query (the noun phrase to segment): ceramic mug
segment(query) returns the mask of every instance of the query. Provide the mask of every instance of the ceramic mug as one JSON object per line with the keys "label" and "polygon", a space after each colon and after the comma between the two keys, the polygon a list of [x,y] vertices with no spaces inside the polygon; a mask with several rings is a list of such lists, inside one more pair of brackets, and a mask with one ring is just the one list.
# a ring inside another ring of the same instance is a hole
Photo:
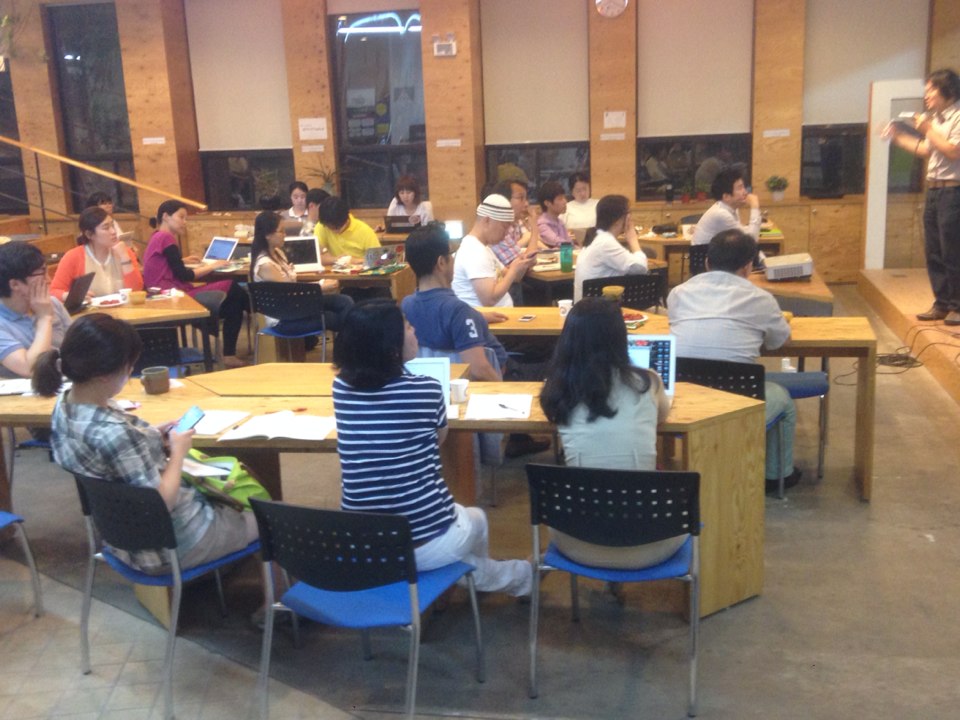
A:
{"label": "ceramic mug", "polygon": [[169,368],[164,366],[154,366],[152,367],[144,368],[141,375],[141,382],[147,394],[162,394],[168,392],[170,388],[170,379]]}

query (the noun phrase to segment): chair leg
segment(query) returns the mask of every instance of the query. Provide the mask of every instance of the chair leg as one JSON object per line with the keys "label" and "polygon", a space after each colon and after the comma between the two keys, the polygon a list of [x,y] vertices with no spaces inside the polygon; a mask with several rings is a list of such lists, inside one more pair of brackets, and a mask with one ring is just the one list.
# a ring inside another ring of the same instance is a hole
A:
{"label": "chair leg", "polygon": [[219,567],[214,572],[215,583],[217,592],[218,602],[221,614],[224,619],[227,615],[227,611],[223,589],[222,580]]}
{"label": "chair leg", "polygon": [[539,562],[534,560],[533,585],[531,594],[530,613],[529,642],[529,675],[528,694],[530,698],[538,697],[537,674],[537,657],[538,623],[540,596],[540,573]]}
{"label": "chair leg", "polygon": [[491,490],[491,507],[497,507],[498,502],[497,487],[497,465],[492,465],[490,474]]}
{"label": "chair leg", "polygon": [[7,428],[7,433],[9,440],[9,451],[6,455],[7,461],[7,476],[11,491],[14,477],[14,473],[16,446],[15,428],[11,426]]}
{"label": "chair leg", "polygon": [[784,465],[785,445],[783,433],[783,421],[777,422],[778,444],[779,451],[778,466],[778,499],[785,500],[785,470]]}
{"label": "chair leg", "polygon": [[168,637],[161,690],[164,703],[164,714],[165,720],[174,720],[173,689],[173,668],[176,636],[182,593],[182,583],[180,575],[179,562],[174,551],[168,551],[174,582],[171,603],[170,625],[168,629]]}
{"label": "chair leg", "polygon": [[695,573],[691,579],[689,591],[690,595],[690,665],[687,715],[693,718],[697,713],[697,678],[698,670],[700,609],[699,596],[699,576]]}
{"label": "chair leg", "polygon": [[485,662],[480,619],[473,574],[472,572],[466,575],[474,622],[476,642],[476,657],[477,665],[476,676],[479,683],[485,682]]}
{"label": "chair leg", "polygon": [[573,622],[579,622],[580,618],[580,613],[578,591],[578,579],[575,574],[571,573],[570,578],[571,605],[572,619]]}
{"label": "chair leg", "polygon": [[409,627],[410,639],[405,709],[408,720],[414,720],[416,696],[421,626],[417,587],[414,583],[409,586],[412,621]]}
{"label": "chair leg", "polygon": [[254,365],[259,364],[259,349],[260,335],[259,331],[255,334],[254,345]]}
{"label": "chair leg", "polygon": [[30,572],[34,598],[34,607],[35,617],[40,617],[44,613],[40,580],[39,576],[27,537],[21,523],[14,523],[14,530],[24,555]]}
{"label": "chair leg", "polygon": [[822,479],[824,474],[825,452],[825,447],[827,439],[828,396],[822,394],[819,399],[819,432],[818,455],[818,468],[817,475],[818,479]]}
{"label": "chair leg", "polygon": [[96,570],[97,556],[96,543],[92,523],[92,519],[88,516],[85,521],[87,527],[89,555],[87,574],[85,582],[81,613],[80,633],[81,637],[81,668],[84,675],[91,674],[89,641],[89,618],[92,601],[92,592]]}
{"label": "chair leg", "polygon": [[321,336],[321,362],[327,362],[327,333],[325,329]]}
{"label": "chair leg", "polygon": [[268,691],[269,671],[274,623],[274,589],[272,568],[270,563],[263,563],[262,569],[265,592],[265,621],[261,650],[261,658],[257,684],[258,693],[260,704],[260,714],[261,720],[268,720],[269,716],[268,699]]}

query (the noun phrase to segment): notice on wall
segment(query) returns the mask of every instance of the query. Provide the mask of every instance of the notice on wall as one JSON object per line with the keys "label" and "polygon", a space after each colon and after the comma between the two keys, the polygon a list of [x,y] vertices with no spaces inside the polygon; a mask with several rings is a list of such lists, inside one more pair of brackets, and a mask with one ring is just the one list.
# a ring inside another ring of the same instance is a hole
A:
{"label": "notice on wall", "polygon": [[166,140],[164,136],[160,136],[158,137],[145,137],[141,140],[143,145],[166,145]]}
{"label": "notice on wall", "polygon": [[614,132],[610,133],[601,133],[600,138],[601,141],[622,141],[626,139],[625,133],[619,132]]}
{"label": "notice on wall", "polygon": [[462,143],[461,138],[452,138],[448,139],[437,139],[436,143],[436,147],[441,148],[441,147],[456,148],[461,147]]}
{"label": "notice on wall", "polygon": [[605,111],[603,114],[603,129],[607,129],[626,128],[626,111]]}
{"label": "notice on wall", "polygon": [[790,137],[791,132],[789,128],[778,128],[774,129],[767,129],[763,131],[762,136],[765,138]]}
{"label": "notice on wall", "polygon": [[328,139],[327,128],[327,119],[324,117],[316,118],[298,118],[299,139],[302,141],[313,140],[324,140]]}
{"label": "notice on wall", "polygon": [[301,153],[323,153],[325,149],[325,145],[321,144],[301,144]]}

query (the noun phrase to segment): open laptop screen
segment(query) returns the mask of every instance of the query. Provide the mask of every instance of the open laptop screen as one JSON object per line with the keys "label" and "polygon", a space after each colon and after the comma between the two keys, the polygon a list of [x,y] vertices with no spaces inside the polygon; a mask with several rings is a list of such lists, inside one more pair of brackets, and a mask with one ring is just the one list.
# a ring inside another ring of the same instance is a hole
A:
{"label": "open laptop screen", "polygon": [[628,355],[633,366],[654,370],[661,378],[667,395],[674,395],[676,356],[676,337],[672,335],[636,335],[630,334],[627,338]]}
{"label": "open laptop screen", "polygon": [[318,239],[314,236],[302,236],[300,237],[289,237],[285,239],[284,250],[290,263],[294,265],[297,272],[320,270],[321,264]]}
{"label": "open laptop screen", "polygon": [[214,237],[211,242],[204,256],[204,260],[229,260],[234,249],[238,242],[236,238]]}

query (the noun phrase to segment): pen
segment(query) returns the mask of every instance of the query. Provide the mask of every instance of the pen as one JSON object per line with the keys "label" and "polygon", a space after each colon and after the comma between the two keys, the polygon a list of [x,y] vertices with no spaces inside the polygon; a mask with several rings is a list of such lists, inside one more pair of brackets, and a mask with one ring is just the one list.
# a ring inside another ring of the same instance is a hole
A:
{"label": "pen", "polygon": [[502,403],[498,403],[498,406],[503,409],[508,410],[515,413],[522,413],[522,411],[516,408],[506,405]]}

